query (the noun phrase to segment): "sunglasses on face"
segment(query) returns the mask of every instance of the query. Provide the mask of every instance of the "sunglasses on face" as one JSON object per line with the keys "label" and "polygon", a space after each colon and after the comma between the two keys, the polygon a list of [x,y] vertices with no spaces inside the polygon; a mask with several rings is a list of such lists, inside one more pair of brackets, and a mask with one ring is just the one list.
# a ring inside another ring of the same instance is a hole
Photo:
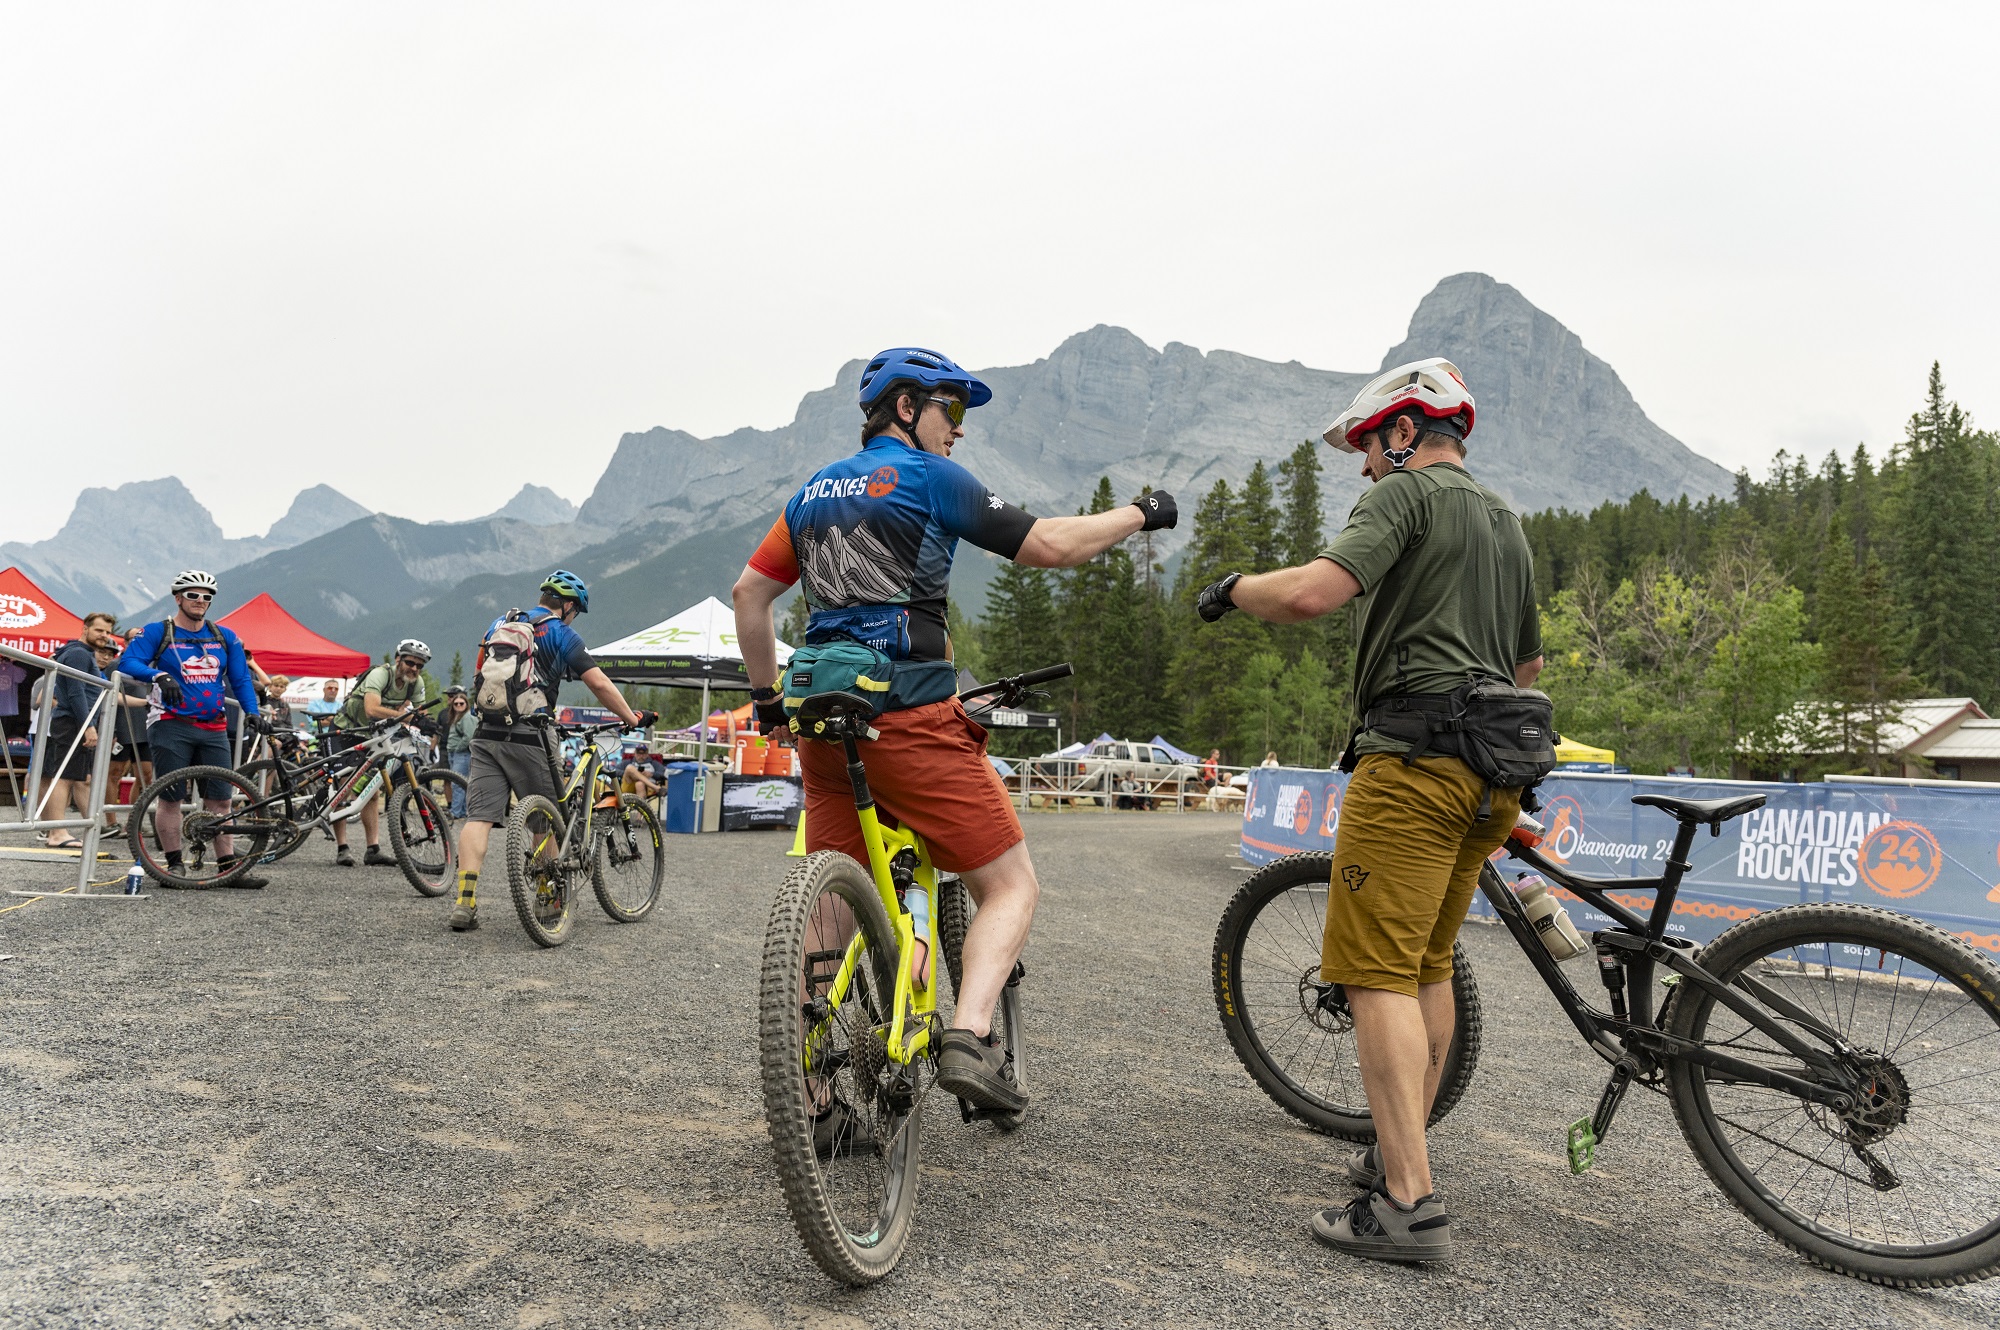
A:
{"label": "sunglasses on face", "polygon": [[411,669],[421,669],[424,663],[423,661],[408,657],[404,657],[400,659],[400,664]]}
{"label": "sunglasses on face", "polygon": [[942,406],[948,418],[955,427],[962,427],[967,409],[965,403],[952,398],[940,396],[930,396],[927,400]]}
{"label": "sunglasses on face", "polygon": [[215,593],[200,591],[184,591],[179,594],[184,598],[198,601],[202,603],[208,603],[212,601]]}

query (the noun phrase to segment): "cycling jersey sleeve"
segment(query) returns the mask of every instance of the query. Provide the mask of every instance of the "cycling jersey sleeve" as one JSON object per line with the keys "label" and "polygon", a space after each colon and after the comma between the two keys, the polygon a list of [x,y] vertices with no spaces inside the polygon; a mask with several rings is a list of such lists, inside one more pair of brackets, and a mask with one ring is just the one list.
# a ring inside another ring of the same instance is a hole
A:
{"label": "cycling jersey sleeve", "polygon": [[115,668],[129,678],[149,683],[161,673],[149,663],[160,651],[162,624],[155,621],[130,638]]}
{"label": "cycling jersey sleeve", "polygon": [[948,533],[1011,561],[1018,553],[1036,519],[1021,508],[1002,501],[973,476],[967,469],[948,459],[932,457],[926,461],[931,473],[930,493],[933,515]]}
{"label": "cycling jersey sleeve", "polygon": [[798,581],[800,574],[786,512],[782,512],[750,557],[748,563],[749,569],[789,587]]}
{"label": "cycling jersey sleeve", "polygon": [[255,681],[248,667],[241,641],[230,629],[223,629],[226,652],[226,667],[230,691],[246,715],[256,717],[260,713]]}
{"label": "cycling jersey sleeve", "polygon": [[549,626],[546,637],[561,662],[565,678],[571,680],[578,680],[596,665],[582,638],[569,626],[558,622]]}
{"label": "cycling jersey sleeve", "polygon": [[1364,594],[1374,589],[1411,542],[1422,520],[1423,493],[1413,474],[1392,473],[1362,493],[1351,510],[1347,523],[1321,555],[1347,569],[1356,579]]}

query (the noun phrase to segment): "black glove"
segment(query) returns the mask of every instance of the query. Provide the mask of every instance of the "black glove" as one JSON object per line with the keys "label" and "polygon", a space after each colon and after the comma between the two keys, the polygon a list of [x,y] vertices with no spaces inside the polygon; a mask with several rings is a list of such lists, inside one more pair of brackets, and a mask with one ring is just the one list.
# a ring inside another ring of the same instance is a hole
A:
{"label": "black glove", "polygon": [[639,709],[636,713],[638,723],[635,728],[649,729],[659,720],[659,713],[653,710]]}
{"label": "black glove", "polygon": [[1174,529],[1177,523],[1177,505],[1172,495],[1162,490],[1154,490],[1135,502],[1133,506],[1138,507],[1145,519],[1141,530]]}
{"label": "black glove", "polygon": [[755,709],[755,716],[759,726],[767,735],[789,726],[789,717],[784,707],[782,691],[776,688],[757,689],[752,695]]}
{"label": "black glove", "polygon": [[1243,575],[1238,572],[1232,572],[1222,579],[1202,589],[1198,596],[1196,608],[1199,615],[1206,622],[1215,622],[1237,608],[1232,599],[1233,588]]}
{"label": "black glove", "polygon": [[268,736],[277,732],[279,727],[272,717],[259,713],[245,717],[245,723],[247,727],[257,733]]}
{"label": "black glove", "polygon": [[168,707],[179,707],[183,701],[183,694],[180,681],[169,673],[162,671],[156,677],[155,681],[160,690],[162,701]]}

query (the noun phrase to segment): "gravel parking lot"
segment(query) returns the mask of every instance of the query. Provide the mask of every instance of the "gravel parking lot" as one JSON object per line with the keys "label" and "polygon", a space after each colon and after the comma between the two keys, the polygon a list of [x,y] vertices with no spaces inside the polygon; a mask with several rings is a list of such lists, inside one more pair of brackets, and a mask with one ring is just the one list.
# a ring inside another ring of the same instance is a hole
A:
{"label": "gravel parking lot", "polygon": [[[1294,1127],[1241,1073],[1219,1029],[1207,980],[1208,953],[1223,904],[1244,878],[1229,815],[1035,814],[1027,822],[1045,893],[1026,964],[1035,1097],[1028,1125],[1010,1138],[931,1112],[917,1237],[897,1277],[858,1293],[831,1284],[809,1263],[789,1224],[771,1166],[755,1067],[755,975],[767,908],[790,838],[772,833],[675,838],[667,897],[651,921],[624,927],[588,912],[569,947],[542,952],[521,933],[503,893],[489,896],[479,932],[450,935],[447,901],[418,898],[393,869],[338,869],[318,844],[279,866],[269,891],[159,894],[144,902],[38,902],[0,915],[0,1218],[0,1325],[704,1326],[1231,1325],[1992,1326],[2000,1321],[2000,1284],[1934,1294],[1885,1291],[1809,1267],[1743,1220],[1698,1170],[1661,1099],[1636,1093],[1590,1175],[1569,1175],[1560,1133],[1592,1105],[1604,1078],[1503,932],[1466,929],[1487,1005],[1486,1047],[1471,1092],[1432,1139],[1437,1171],[1459,1225],[1460,1258],[1430,1272],[1362,1264],[1316,1246],[1304,1228],[1311,1209],[1347,1197],[1341,1144]],[[0,886],[61,885],[67,869],[2,861]]]}

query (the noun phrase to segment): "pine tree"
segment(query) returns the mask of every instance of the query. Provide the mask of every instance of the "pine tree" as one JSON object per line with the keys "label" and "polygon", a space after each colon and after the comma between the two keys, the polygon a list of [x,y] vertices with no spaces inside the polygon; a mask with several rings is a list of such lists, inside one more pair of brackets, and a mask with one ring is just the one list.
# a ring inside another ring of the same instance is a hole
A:
{"label": "pine tree", "polygon": [[1990,521],[1994,504],[1987,458],[1962,409],[1946,399],[1940,367],[1935,362],[1930,372],[1925,408],[1911,418],[1903,447],[1906,464],[1895,566],[1900,599],[1909,614],[1913,668],[1933,687],[1946,694],[1992,698],[2000,664],[1996,658],[1995,589],[2000,583],[2000,561]]}
{"label": "pine tree", "polygon": [[1264,572],[1281,566],[1285,560],[1279,516],[1269,475],[1260,459],[1254,464],[1233,510],[1248,556],[1248,565],[1243,572]]}
{"label": "pine tree", "polygon": [[1325,548],[1319,473],[1322,469],[1316,441],[1309,439],[1302,442],[1279,467],[1279,491],[1282,514],[1280,525],[1282,559],[1285,564],[1295,566],[1307,564]]}
{"label": "pine tree", "polygon": [[1890,755],[1882,753],[1885,733],[1897,722],[1899,703],[1915,694],[1915,679],[1902,663],[1903,655],[1892,626],[1899,618],[1889,598],[1880,566],[1871,555],[1857,570],[1854,549],[1844,530],[1835,530],[1821,575],[1818,626],[1823,654],[1819,742],[1803,746],[1857,757],[1869,774],[1885,774]]}
{"label": "pine tree", "polygon": [[461,652],[455,650],[449,677],[451,686],[459,686],[463,684],[464,674]]}

